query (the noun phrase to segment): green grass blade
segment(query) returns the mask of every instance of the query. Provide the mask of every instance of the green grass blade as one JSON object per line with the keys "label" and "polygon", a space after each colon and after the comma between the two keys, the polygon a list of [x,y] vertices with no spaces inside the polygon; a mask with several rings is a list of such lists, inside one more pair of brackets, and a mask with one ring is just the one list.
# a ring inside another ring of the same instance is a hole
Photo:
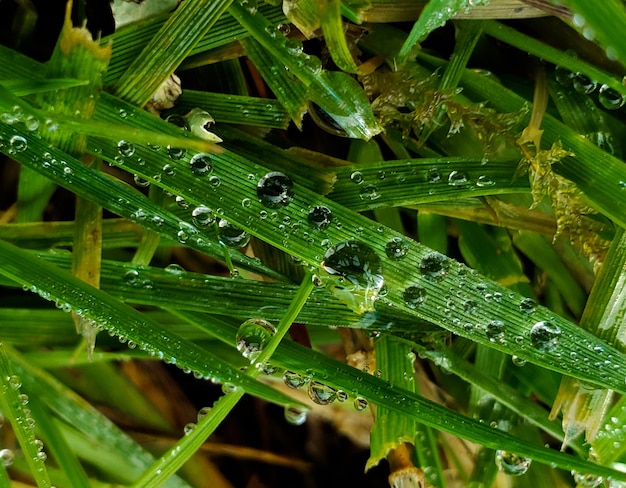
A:
{"label": "green grass blade", "polygon": [[9,420],[34,480],[39,488],[50,488],[51,484],[43,457],[38,446],[32,419],[25,409],[20,390],[22,386],[22,380],[16,373],[4,345],[0,344],[0,407],[5,416]]}
{"label": "green grass blade", "polygon": [[90,82],[87,80],[64,78],[49,78],[47,79],[1,79],[0,84],[17,96],[25,96],[45,92],[66,89],[86,85]]}
{"label": "green grass blade", "polygon": [[326,0],[321,6],[319,14],[322,30],[328,49],[335,64],[343,71],[353,73],[359,73],[359,69],[354,60],[347,42],[341,15],[341,4],[340,0]]}
{"label": "green grass blade", "polygon": [[243,375],[235,368],[202,350],[192,343],[164,330],[160,325],[139,312],[123,304],[109,295],[90,286],[40,259],[33,260],[32,255],[0,241],[1,256],[0,261],[0,273],[10,277],[24,285],[33,286],[46,299],[68,303],[76,313],[98,326],[109,330],[124,341],[131,341],[139,347],[180,366],[189,369],[202,377],[215,378],[223,383],[227,382],[240,386],[249,392],[285,404],[292,403],[291,399]]}
{"label": "green grass blade", "polygon": [[[203,0],[193,0],[180,5],[142,51],[141,55],[136,59],[115,84],[114,93],[130,103],[140,106],[144,105],[189,53],[198,42],[211,28],[232,2],[232,0],[221,0],[217,1]],[[167,46],[164,50],[161,46]]]}

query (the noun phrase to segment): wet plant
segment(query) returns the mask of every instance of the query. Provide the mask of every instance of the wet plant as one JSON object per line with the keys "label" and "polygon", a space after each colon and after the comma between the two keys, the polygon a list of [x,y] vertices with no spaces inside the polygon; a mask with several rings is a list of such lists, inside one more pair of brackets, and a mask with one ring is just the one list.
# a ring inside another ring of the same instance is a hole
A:
{"label": "wet plant", "polygon": [[[337,473],[349,468],[347,458],[331,454],[330,436],[359,441],[355,424],[369,432],[369,456],[349,481],[366,487],[382,473],[392,486],[600,486],[625,487],[626,359],[623,340],[626,201],[626,168],[623,157],[626,52],[621,41],[626,9],[619,0],[547,2],[470,1],[208,0],[117,2],[96,15],[79,0],[68,4],[54,38],[46,44],[39,30],[46,13],[35,1],[0,6],[1,18],[10,20],[0,47],[0,170],[3,192],[0,202],[0,484],[23,483],[40,486],[227,487],[284,480],[285,486],[347,484]],[[229,445],[229,422],[242,426],[247,447]],[[212,455],[254,459],[233,472]],[[314,438],[322,419],[333,427]],[[315,444],[325,462],[303,446]],[[271,475],[256,464],[273,465]]]}

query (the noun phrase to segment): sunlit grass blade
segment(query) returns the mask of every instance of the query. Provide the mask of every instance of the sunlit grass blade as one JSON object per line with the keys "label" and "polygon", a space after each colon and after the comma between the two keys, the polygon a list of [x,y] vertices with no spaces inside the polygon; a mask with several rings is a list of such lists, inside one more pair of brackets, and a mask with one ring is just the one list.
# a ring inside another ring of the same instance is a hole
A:
{"label": "sunlit grass blade", "polygon": [[60,90],[86,85],[90,82],[87,80],[64,78],[50,78],[46,79],[4,79],[0,80],[0,84],[17,96],[25,96],[43,92]]}

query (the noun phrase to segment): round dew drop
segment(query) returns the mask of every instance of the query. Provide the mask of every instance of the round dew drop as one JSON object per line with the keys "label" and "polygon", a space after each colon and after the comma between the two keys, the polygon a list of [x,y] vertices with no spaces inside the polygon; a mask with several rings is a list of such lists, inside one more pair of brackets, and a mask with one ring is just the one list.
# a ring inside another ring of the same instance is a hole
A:
{"label": "round dew drop", "polygon": [[487,336],[491,342],[503,342],[505,335],[505,325],[502,321],[498,320],[493,320],[486,325],[485,331]]}
{"label": "round dew drop", "polygon": [[352,284],[366,288],[380,289],[384,282],[382,272],[381,260],[372,248],[362,242],[354,240],[343,241],[332,247],[325,253],[324,260],[321,265],[323,269],[332,275],[338,275],[343,277]]}
{"label": "round dew drop", "polygon": [[495,460],[497,466],[500,471],[510,476],[520,476],[526,473],[531,464],[532,460],[504,450],[497,450]]}
{"label": "round dew drop", "polygon": [[201,204],[192,211],[192,219],[194,223],[199,226],[205,227],[214,224],[216,219],[213,210]]}
{"label": "round dew drop", "polygon": [[394,237],[386,243],[385,250],[387,257],[393,260],[400,260],[404,258],[408,255],[409,249],[409,242],[402,238],[398,237]]}
{"label": "round dew drop", "polygon": [[598,94],[598,99],[601,105],[605,108],[611,110],[615,110],[620,108],[625,104],[626,98],[622,94],[605,84],[600,87]]}
{"label": "round dew drop", "polygon": [[224,219],[220,219],[218,225],[218,238],[226,246],[234,248],[243,248],[249,243],[250,237],[247,232],[237,227]]}
{"label": "round dew drop", "polygon": [[309,380],[308,378],[298,373],[290,371],[285,371],[283,375],[283,380],[286,386],[292,389],[298,389],[305,385]]}
{"label": "round dew drop", "polygon": [[431,281],[441,281],[447,276],[450,265],[449,259],[444,255],[438,252],[431,252],[424,256],[421,261],[419,267],[420,271],[423,276]]}
{"label": "round dew drop", "polygon": [[170,159],[175,160],[179,160],[183,158],[186,154],[186,149],[169,146],[167,146],[167,154]]}
{"label": "round dew drop", "polygon": [[403,298],[406,306],[412,309],[416,309],[426,301],[427,296],[426,291],[422,286],[418,285],[411,285],[406,288],[403,294]]}
{"label": "round dew drop", "polygon": [[211,158],[207,154],[203,153],[198,153],[192,157],[189,163],[192,173],[197,176],[205,176],[211,173],[213,169]]}
{"label": "round dew drop", "polygon": [[255,361],[276,331],[275,327],[269,322],[263,319],[255,318],[243,322],[238,329],[236,335],[236,347],[243,357],[253,362]]}
{"label": "round dew drop", "polygon": [[127,157],[129,157],[133,155],[135,151],[135,148],[133,144],[129,142],[122,140],[120,140],[117,145],[118,153],[119,151],[120,156]]}
{"label": "round dew drop", "polygon": [[535,312],[537,304],[536,304],[535,300],[534,300],[530,298],[525,298],[520,301],[519,307],[520,311],[527,314],[531,314]]}
{"label": "round dew drop", "polygon": [[598,86],[598,83],[587,76],[581,73],[574,74],[572,80],[573,86],[577,92],[584,94],[590,94],[594,92]]}
{"label": "round dew drop", "polygon": [[1,463],[6,467],[8,467],[12,465],[15,456],[13,451],[10,449],[4,449],[0,450],[0,463]]}
{"label": "round dew drop", "polygon": [[275,171],[268,173],[260,179],[257,185],[257,195],[260,203],[269,208],[274,209],[281,208],[287,206],[293,199],[294,194],[293,183],[291,179],[283,173]]}
{"label": "round dew drop", "polygon": [[557,347],[562,333],[559,327],[548,321],[542,321],[537,323],[530,329],[530,340],[533,347],[542,352],[553,352]]}
{"label": "round dew drop", "polygon": [[362,411],[366,409],[368,405],[368,401],[364,398],[360,397],[357,397],[354,401],[354,406],[357,411]]}
{"label": "round dew drop", "polygon": [[583,474],[576,471],[572,469],[571,473],[578,487],[591,488],[597,488],[601,486],[604,481],[603,477],[590,474]]}
{"label": "round dew drop", "polygon": [[333,218],[332,211],[328,208],[324,206],[316,206],[310,210],[307,216],[307,220],[311,226],[321,230],[328,228],[332,222]]}

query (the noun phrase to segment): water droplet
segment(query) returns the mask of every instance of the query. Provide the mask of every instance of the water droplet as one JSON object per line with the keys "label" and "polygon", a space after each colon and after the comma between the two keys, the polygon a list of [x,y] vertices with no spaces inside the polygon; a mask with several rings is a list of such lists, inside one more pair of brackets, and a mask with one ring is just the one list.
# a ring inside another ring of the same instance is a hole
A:
{"label": "water droplet", "polygon": [[336,390],[326,385],[317,381],[310,381],[308,388],[308,395],[311,400],[316,403],[320,405],[328,405],[336,400]]}
{"label": "water droplet", "polygon": [[21,380],[18,376],[14,375],[12,375],[7,378],[8,384],[9,382],[10,387],[16,390],[20,388],[21,388],[22,384]]}
{"label": "water droplet", "polygon": [[183,431],[184,431],[184,435],[188,435],[191,434],[196,427],[196,424],[192,422],[185,424]]}
{"label": "water droplet", "polygon": [[293,425],[301,425],[306,422],[307,416],[307,411],[305,408],[298,405],[286,405],[284,409],[284,414],[285,420],[289,423]]}
{"label": "water droplet", "polygon": [[577,73],[573,75],[572,82],[575,89],[580,93],[589,94],[596,90],[598,83],[582,73]]}
{"label": "water droplet", "polygon": [[236,345],[238,350],[244,358],[254,362],[276,331],[275,327],[269,322],[263,319],[258,318],[255,318],[244,321],[239,327],[236,334]]}
{"label": "water droplet", "polygon": [[201,204],[192,211],[192,218],[194,223],[199,226],[205,227],[214,224],[216,219],[213,210]]}
{"label": "water droplet", "polygon": [[440,281],[447,276],[450,265],[449,259],[444,255],[438,252],[432,252],[425,255],[420,262],[419,268],[422,275],[431,281]]}
{"label": "water droplet", "polygon": [[489,176],[485,175],[480,175],[477,180],[476,185],[476,186],[481,187],[488,187],[493,186],[496,184],[495,183]]}
{"label": "water droplet", "polygon": [[124,281],[128,284],[132,286],[134,286],[138,285],[139,281],[139,272],[136,270],[128,270],[124,275]]}
{"label": "water droplet", "polygon": [[608,85],[604,84],[600,87],[598,94],[598,99],[601,105],[605,108],[610,110],[614,110],[619,108],[623,106],[626,100],[624,96],[616,90],[612,89]]}
{"label": "water droplet", "polygon": [[351,173],[350,177],[351,181],[357,184],[361,184],[363,181],[363,176],[361,172],[360,171],[356,171],[352,173]]}
{"label": "water droplet", "polygon": [[502,450],[497,450],[495,460],[499,470],[504,473],[511,476],[520,476],[526,473],[531,464],[531,459],[520,456],[519,455]]}
{"label": "water droplet", "polygon": [[336,395],[337,397],[337,401],[341,402],[345,402],[349,397],[349,395],[343,390],[337,390]]}
{"label": "water droplet", "polygon": [[204,153],[198,153],[192,157],[189,163],[192,173],[197,176],[206,176],[212,172],[213,168],[212,162],[210,156]]}
{"label": "water droplet", "polygon": [[530,331],[530,338],[532,346],[542,352],[553,352],[557,347],[562,333],[559,327],[548,321],[542,321],[534,324]]}
{"label": "water droplet", "polygon": [[174,176],[176,172],[174,166],[170,164],[165,164],[162,169],[163,173],[167,176]]}
{"label": "water droplet", "polygon": [[184,130],[188,131],[189,127],[187,121],[184,116],[183,116],[179,114],[171,114],[165,119],[167,122],[172,124]]}
{"label": "water droplet", "polygon": [[183,158],[186,154],[186,149],[182,148],[173,147],[168,145],[167,148],[167,154],[170,159],[175,160],[179,160]]}
{"label": "water droplet", "polygon": [[366,409],[368,405],[368,401],[364,398],[360,397],[356,397],[354,401],[354,406],[357,411],[362,411]]}
{"label": "water droplet", "polygon": [[189,208],[190,204],[184,198],[180,196],[176,196],[175,199],[176,202],[179,207],[185,209]]}
{"label": "water droplet", "polygon": [[325,253],[324,260],[321,265],[324,270],[333,275],[338,275],[343,277],[351,283],[357,286],[379,290],[383,284],[382,267],[380,259],[373,249],[367,245],[359,241],[353,240],[347,240],[339,243],[331,248]]}
{"label": "water droplet", "polygon": [[321,230],[329,227],[332,222],[333,216],[331,210],[325,206],[316,206],[310,210],[307,217],[307,221],[313,226]]}
{"label": "water droplet", "polygon": [[363,187],[360,192],[360,197],[362,200],[371,201],[378,199],[381,195],[378,192],[378,188],[372,184],[368,184]]}
{"label": "water droplet", "polygon": [[260,202],[265,206],[272,209],[286,207],[293,199],[294,193],[292,180],[287,176],[280,172],[275,171],[267,174],[258,181],[257,188],[257,195]]}
{"label": "water droplet", "polygon": [[491,342],[503,342],[505,335],[505,325],[503,321],[497,320],[491,320],[486,326],[485,331],[487,336]]}
{"label": "water droplet", "polygon": [[236,248],[243,248],[249,243],[250,237],[248,233],[232,224],[224,219],[220,219],[218,225],[218,238],[225,246]]}
{"label": "water droplet", "polygon": [[198,411],[197,416],[197,420],[200,421],[207,415],[208,415],[211,410],[211,407],[203,407]]}
{"label": "water droplet", "polygon": [[527,360],[520,357],[516,355],[514,355],[513,354],[512,359],[513,364],[519,367],[520,367],[524,366],[527,362]]}
{"label": "water droplet", "polygon": [[298,373],[290,371],[285,371],[283,375],[283,380],[286,386],[293,389],[298,389],[305,385],[309,380],[308,378]]}
{"label": "water droplet", "polygon": [[239,387],[229,382],[225,382],[222,386],[222,392],[225,394],[234,393],[238,391]]}
{"label": "water droplet", "polygon": [[209,183],[214,187],[216,188],[220,186],[221,184],[221,179],[217,176],[211,176],[209,179]]}
{"label": "water droplet", "polygon": [[455,170],[450,173],[448,177],[448,184],[452,186],[461,186],[467,184],[469,180],[466,174],[460,171]]}
{"label": "water droplet", "polygon": [[402,238],[398,237],[394,237],[387,242],[385,248],[385,252],[387,256],[391,259],[396,261],[404,258],[408,255],[409,249],[409,242]]}
{"label": "water droplet", "polygon": [[426,181],[429,183],[437,183],[437,182],[441,181],[441,175],[440,171],[436,168],[430,168],[426,173]]}
{"label": "water droplet", "polygon": [[172,263],[167,265],[164,269],[165,272],[171,275],[177,276],[181,276],[185,274],[186,270],[180,265],[175,263]]}
{"label": "water droplet", "polygon": [[128,157],[132,156],[135,152],[135,147],[132,143],[122,140],[120,140],[117,145],[117,147],[119,154],[123,157]]}
{"label": "water droplet", "polygon": [[10,146],[10,150],[16,153],[25,151],[28,146],[27,140],[23,136],[15,135],[10,138],[9,142]]}
{"label": "water droplet", "polygon": [[15,456],[13,451],[10,449],[4,449],[0,450],[0,463],[1,463],[6,467],[8,467],[12,465]]}
{"label": "water droplet", "polygon": [[520,311],[527,314],[531,314],[535,312],[537,304],[536,304],[535,300],[534,300],[530,298],[525,298],[520,301],[519,307]]}
{"label": "water droplet", "polygon": [[144,179],[138,175],[134,175],[134,178],[133,178],[136,185],[140,187],[147,187],[150,185],[150,181]]}
{"label": "water droplet", "polygon": [[24,121],[25,126],[27,130],[32,132],[38,129],[40,124],[38,119],[34,116],[33,117],[32,115],[27,117]]}
{"label": "water droplet", "polygon": [[406,305],[411,309],[415,309],[421,305],[426,301],[427,296],[426,291],[422,286],[418,285],[411,285],[406,288],[403,294],[403,298]]}

